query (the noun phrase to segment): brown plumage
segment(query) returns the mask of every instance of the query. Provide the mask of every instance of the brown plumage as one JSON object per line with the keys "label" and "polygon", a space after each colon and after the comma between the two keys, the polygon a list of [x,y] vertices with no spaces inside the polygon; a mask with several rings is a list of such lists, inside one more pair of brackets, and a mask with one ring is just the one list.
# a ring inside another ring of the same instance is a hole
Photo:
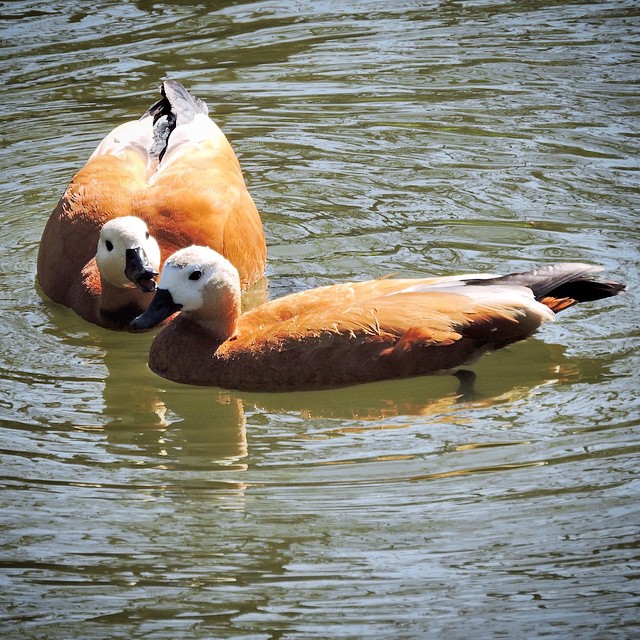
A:
{"label": "brown plumage", "polygon": [[560,296],[560,309],[582,300],[597,299],[615,295],[625,287],[617,283],[593,280],[589,274],[600,268],[581,264],[560,264],[525,273],[502,276],[473,275],[424,279],[387,279],[327,286],[287,296],[260,306],[240,315],[238,277],[232,265],[218,254],[204,247],[189,247],[171,256],[164,265],[155,299],[147,311],[132,323],[134,329],[147,329],[181,308],[180,315],[157,335],[151,346],[149,365],[156,374],[184,383],[263,391],[309,389],[340,386],[385,379],[449,372],[489,352],[530,336],[543,322],[555,318],[552,308]]}
{"label": "brown plumage", "polygon": [[85,166],[74,177],[49,218],[42,236],[38,258],[38,279],[45,294],[55,301],[70,307],[90,321],[113,328],[127,328],[132,317],[130,309],[145,309],[152,296],[131,287],[110,300],[111,292],[104,287],[93,260],[101,229],[106,222],[116,217],[133,216],[141,218],[160,245],[162,261],[179,249],[194,244],[209,246],[226,256],[239,270],[242,289],[246,289],[263,276],[266,263],[266,245],[260,216],[245,184],[237,157],[222,131],[208,117],[206,104],[191,95],[177,81],[165,81],[161,88],[163,97],[138,120],[125,123],[112,131],[98,146]]}

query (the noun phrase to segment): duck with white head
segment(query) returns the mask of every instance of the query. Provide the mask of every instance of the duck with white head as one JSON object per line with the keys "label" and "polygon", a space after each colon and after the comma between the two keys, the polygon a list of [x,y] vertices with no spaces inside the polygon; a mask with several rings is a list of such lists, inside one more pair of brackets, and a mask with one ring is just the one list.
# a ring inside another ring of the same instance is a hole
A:
{"label": "duck with white head", "polygon": [[600,267],[577,263],[561,263],[510,275],[474,274],[418,279],[383,279],[332,285],[292,294],[241,313],[238,271],[221,255],[207,247],[191,246],[170,256],[163,266],[154,300],[145,312],[131,323],[134,330],[147,330],[179,311],[177,317],[160,331],[151,345],[148,364],[155,373],[178,382],[259,391],[288,391],[327,388],[402,377],[455,372],[459,367],[472,363],[483,354],[531,336],[544,322],[555,319],[556,312],[575,304],[614,296],[625,288],[622,284],[593,278]]}
{"label": "duck with white head", "polygon": [[[165,80],[161,86],[161,98],[138,119],[123,123],[110,132],[99,144],[83,168],[73,177],[45,225],[38,253],[38,281],[44,293],[53,301],[71,308],[86,320],[111,329],[130,329],[129,321],[148,306],[154,286],[152,272],[158,272],[161,261],[179,249],[193,244],[206,245],[222,252],[239,270],[242,290],[247,289],[263,277],[266,264],[266,246],[261,219],[245,183],[237,156],[220,128],[209,118],[207,105],[175,80]],[[137,294],[131,283],[138,287]]]}

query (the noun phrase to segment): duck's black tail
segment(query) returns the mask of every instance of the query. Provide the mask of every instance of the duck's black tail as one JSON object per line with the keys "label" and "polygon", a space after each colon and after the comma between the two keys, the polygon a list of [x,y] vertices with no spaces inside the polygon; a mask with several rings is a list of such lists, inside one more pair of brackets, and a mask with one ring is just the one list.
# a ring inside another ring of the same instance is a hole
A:
{"label": "duck's black tail", "polygon": [[478,279],[468,282],[469,284],[480,285],[510,284],[526,286],[531,289],[536,299],[557,312],[579,302],[592,301],[615,296],[626,288],[624,284],[612,281],[606,281],[595,279],[591,274],[602,270],[602,267],[578,263],[560,263],[521,273],[516,273],[494,278]]}
{"label": "duck's black tail", "polygon": [[176,126],[190,123],[198,113],[208,114],[208,109],[205,102],[190,94],[182,84],[174,80],[167,80],[162,83],[160,90],[163,97],[151,106],[142,117],[153,116],[153,141],[149,153],[152,158],[157,158],[159,163],[167,148],[169,138]]}

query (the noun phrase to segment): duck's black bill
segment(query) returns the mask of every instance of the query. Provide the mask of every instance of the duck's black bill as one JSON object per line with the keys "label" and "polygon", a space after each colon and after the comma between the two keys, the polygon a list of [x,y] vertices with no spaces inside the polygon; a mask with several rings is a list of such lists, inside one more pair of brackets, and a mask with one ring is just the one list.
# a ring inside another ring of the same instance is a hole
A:
{"label": "duck's black bill", "polygon": [[158,273],[149,262],[145,253],[141,248],[135,248],[133,249],[126,249],[125,256],[125,274],[128,279],[135,284],[138,289],[142,292],[147,293],[153,292],[156,288],[156,283],[154,278]]}
{"label": "duck's black bill", "polygon": [[166,289],[157,289],[154,297],[150,305],[145,312],[134,319],[131,323],[131,327],[135,330],[146,330],[156,326],[182,308],[183,306],[174,302],[170,292]]}

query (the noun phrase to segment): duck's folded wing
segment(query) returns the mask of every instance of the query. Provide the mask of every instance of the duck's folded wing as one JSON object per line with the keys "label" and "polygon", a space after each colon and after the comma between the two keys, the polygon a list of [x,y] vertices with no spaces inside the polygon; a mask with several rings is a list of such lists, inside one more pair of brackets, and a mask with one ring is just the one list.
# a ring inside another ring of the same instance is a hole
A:
{"label": "duck's folded wing", "polygon": [[549,309],[534,300],[529,289],[518,287],[469,287],[432,291],[404,291],[390,286],[391,293],[367,291],[378,295],[363,296],[356,283],[312,290],[270,303],[240,318],[238,340],[263,344],[269,348],[291,346],[295,343],[316,341],[321,338],[328,343],[368,342],[381,344],[381,353],[406,351],[415,346],[446,346],[465,338],[484,343],[499,346],[531,335],[544,321],[552,319],[554,315]]}

